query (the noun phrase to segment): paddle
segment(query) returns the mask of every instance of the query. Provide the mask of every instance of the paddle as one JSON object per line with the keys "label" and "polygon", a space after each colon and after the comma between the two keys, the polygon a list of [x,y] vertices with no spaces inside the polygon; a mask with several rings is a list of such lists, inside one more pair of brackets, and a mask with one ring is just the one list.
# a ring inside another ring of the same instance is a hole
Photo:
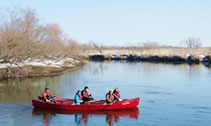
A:
{"label": "paddle", "polygon": [[96,102],[101,100],[90,100],[92,101],[87,101],[90,102]]}
{"label": "paddle", "polygon": [[121,99],[113,93],[114,96],[120,101],[122,101],[122,99]]}

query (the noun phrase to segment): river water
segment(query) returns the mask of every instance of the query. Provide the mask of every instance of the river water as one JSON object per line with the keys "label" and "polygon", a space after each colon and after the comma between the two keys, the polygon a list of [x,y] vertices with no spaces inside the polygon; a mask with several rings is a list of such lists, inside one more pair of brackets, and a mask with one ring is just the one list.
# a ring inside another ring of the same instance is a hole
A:
{"label": "river water", "polygon": [[[202,65],[192,65],[192,66],[185,64],[181,65],[163,64],[141,63],[113,62],[91,62],[78,71],[71,73],[67,73],[60,76],[48,77],[38,77],[21,80],[9,80],[0,82],[0,125],[3,126],[78,126],[76,125],[85,126],[137,126],[170,126],[210,126],[211,122],[211,69],[208,68]],[[53,94],[62,97],[69,98],[73,98],[74,94],[78,89],[82,89],[84,86],[88,86],[91,93],[95,99],[104,99],[109,89],[114,89],[115,87],[119,87],[121,98],[129,98],[140,97],[141,99],[138,109],[127,111],[93,112],[67,113],[59,111],[47,110],[42,110],[32,109],[31,100],[41,94],[45,87],[49,87]]]}

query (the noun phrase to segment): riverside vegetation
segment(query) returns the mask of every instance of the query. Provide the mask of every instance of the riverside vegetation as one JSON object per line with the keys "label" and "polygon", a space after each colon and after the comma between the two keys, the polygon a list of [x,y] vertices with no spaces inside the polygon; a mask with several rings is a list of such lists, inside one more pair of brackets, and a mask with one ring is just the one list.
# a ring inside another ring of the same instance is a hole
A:
{"label": "riverside vegetation", "polygon": [[36,14],[35,10],[31,9],[26,9],[17,8],[5,11],[1,11],[0,32],[0,77],[1,79],[19,77],[24,77],[44,75],[55,74],[60,73],[65,70],[79,65],[82,63],[78,53],[86,49],[86,45],[80,45],[75,41],[66,37],[58,25],[54,24],[46,24],[42,23]]}

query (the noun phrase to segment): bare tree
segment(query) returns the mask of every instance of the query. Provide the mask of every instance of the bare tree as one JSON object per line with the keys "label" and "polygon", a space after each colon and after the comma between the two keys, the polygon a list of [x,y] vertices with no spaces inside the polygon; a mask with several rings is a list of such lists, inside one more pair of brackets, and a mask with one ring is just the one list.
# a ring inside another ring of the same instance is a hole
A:
{"label": "bare tree", "polygon": [[25,9],[20,9],[15,13],[9,13],[9,19],[3,23],[0,27],[0,54],[0,58],[3,62],[7,62],[11,63],[20,62],[34,55],[34,53],[36,49],[35,47],[39,44],[40,28],[38,24],[38,20],[36,17],[34,10],[30,9],[24,10]]}
{"label": "bare tree", "polygon": [[[32,59],[30,60],[37,59],[41,60],[44,59],[54,59],[58,60],[62,59],[66,57],[70,57],[77,52],[83,48],[83,46],[79,44],[75,41],[66,38],[59,26],[55,24],[50,24],[44,25],[39,22],[39,19],[33,9],[21,9],[15,8],[14,11],[9,11],[5,12],[7,18],[1,18],[0,21],[0,63],[4,63],[15,64],[19,66],[18,64],[24,62],[25,60]],[[5,74],[5,78],[17,76],[21,74],[27,74],[27,70],[26,72],[21,66],[19,70],[15,69],[8,67],[7,69],[7,73]]]}
{"label": "bare tree", "polygon": [[91,41],[88,42],[90,46],[91,49],[92,47],[92,50],[96,50],[97,51],[101,54],[103,54],[103,52],[102,51],[104,46],[97,43],[91,40]]}
{"label": "bare tree", "polygon": [[56,58],[60,56],[61,57],[65,55],[66,55],[65,50],[65,46],[64,44],[65,38],[62,31],[59,27],[58,25],[54,24],[40,25],[39,20],[36,15],[35,11],[31,9],[18,9],[14,12],[8,13],[8,19],[5,19],[4,23],[1,23],[0,28],[0,56],[1,62],[13,63],[20,62],[21,62],[29,58],[31,59],[36,58],[38,59],[42,57],[47,58]]}
{"label": "bare tree", "polygon": [[201,47],[202,43],[201,44],[200,38],[194,37],[189,37],[189,38],[184,41],[184,42],[188,49],[189,48],[197,48]]}

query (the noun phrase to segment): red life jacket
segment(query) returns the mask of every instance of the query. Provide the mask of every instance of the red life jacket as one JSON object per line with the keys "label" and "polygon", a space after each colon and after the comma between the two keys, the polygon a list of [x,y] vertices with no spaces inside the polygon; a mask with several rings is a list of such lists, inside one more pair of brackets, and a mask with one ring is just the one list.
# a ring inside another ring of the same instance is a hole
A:
{"label": "red life jacket", "polygon": [[53,94],[51,92],[47,92],[45,90],[42,94],[43,99],[46,100],[47,100],[47,96],[49,96],[53,97]]}
{"label": "red life jacket", "polygon": [[113,95],[109,95],[109,99],[112,101],[114,101],[114,96]]}
{"label": "red life jacket", "polygon": [[83,94],[83,96],[88,97],[89,97],[89,96],[88,92],[84,91]]}
{"label": "red life jacket", "polygon": [[114,94],[119,98],[120,98],[120,96],[119,92],[115,92]]}

